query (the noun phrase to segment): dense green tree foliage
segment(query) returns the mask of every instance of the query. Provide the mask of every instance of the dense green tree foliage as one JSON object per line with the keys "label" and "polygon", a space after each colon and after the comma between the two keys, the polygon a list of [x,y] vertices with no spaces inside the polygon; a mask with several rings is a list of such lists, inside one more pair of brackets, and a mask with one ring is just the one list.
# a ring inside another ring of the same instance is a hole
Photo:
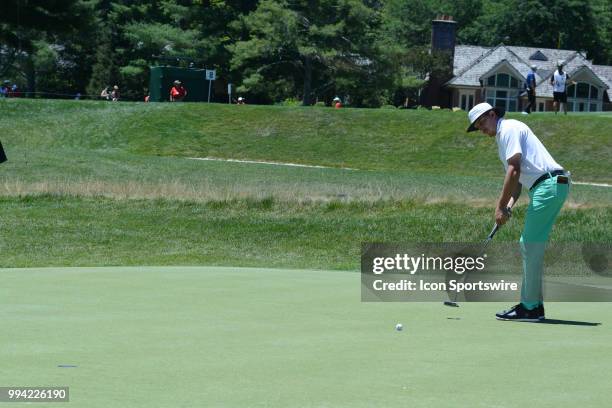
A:
{"label": "dense green tree foliage", "polygon": [[330,92],[338,91],[338,82],[355,84],[359,80],[367,81],[375,69],[374,48],[372,44],[377,13],[359,0],[285,1],[262,0],[255,11],[243,17],[240,22],[247,33],[247,39],[235,43],[230,49],[232,53],[232,69],[243,71],[243,84],[239,90],[269,96],[275,99],[283,99],[288,91],[302,99],[304,105],[310,105],[317,95],[330,97]]}
{"label": "dense green tree foliage", "polygon": [[[48,85],[64,87],[74,85],[74,80],[87,74],[87,68],[83,62],[87,63],[86,51],[75,38],[85,39],[92,28],[92,3],[82,0],[49,1],[41,0],[3,0],[0,4],[0,75],[4,77],[8,75],[14,78],[13,82],[20,83],[21,87],[33,92],[38,89],[37,82]],[[52,79],[48,75],[56,77]]]}
{"label": "dense green tree foliage", "polygon": [[150,65],[165,64],[217,69],[219,81],[235,83],[239,92],[253,102],[270,103],[292,100],[308,105],[320,101],[329,103],[336,94],[356,106],[378,106],[416,100],[430,72],[446,69],[445,62],[428,52],[431,35],[431,20],[441,14],[452,15],[458,23],[457,43],[490,46],[505,44],[582,50],[598,64],[612,65],[612,6],[608,0],[220,0],[76,0],[53,1],[33,0],[3,0],[0,4],[0,80],[7,78],[28,90],[64,94],[85,93],[97,96],[104,86],[119,85],[124,98],[138,100],[146,93]]}

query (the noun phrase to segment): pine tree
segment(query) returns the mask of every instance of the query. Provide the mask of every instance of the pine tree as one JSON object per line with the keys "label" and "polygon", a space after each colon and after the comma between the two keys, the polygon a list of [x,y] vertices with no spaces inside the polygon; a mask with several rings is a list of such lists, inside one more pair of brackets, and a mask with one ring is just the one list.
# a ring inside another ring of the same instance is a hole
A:
{"label": "pine tree", "polygon": [[243,81],[239,90],[273,98],[296,96],[301,97],[303,105],[310,105],[316,97],[336,88],[337,83],[358,73],[367,74],[370,61],[368,55],[370,27],[376,16],[372,9],[357,0],[338,1],[334,0],[316,1],[312,0],[290,1],[263,0],[257,9],[242,19],[242,27],[248,32],[248,39],[241,41],[230,47],[232,54],[232,69],[243,73]]}
{"label": "pine tree", "polygon": [[92,68],[92,73],[86,89],[87,94],[94,97],[100,94],[103,88],[114,85],[117,81],[117,77],[115,64],[113,60],[113,50],[110,33],[108,29],[101,31],[100,39],[97,45],[95,55],[95,62]]}

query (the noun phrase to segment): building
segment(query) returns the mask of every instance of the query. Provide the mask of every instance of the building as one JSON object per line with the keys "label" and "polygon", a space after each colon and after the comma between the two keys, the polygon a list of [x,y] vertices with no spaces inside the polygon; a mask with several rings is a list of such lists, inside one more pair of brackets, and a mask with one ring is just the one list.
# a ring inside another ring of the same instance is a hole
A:
{"label": "building", "polygon": [[424,93],[423,104],[428,105],[439,105],[445,107],[459,107],[467,111],[476,104],[485,101],[494,106],[501,107],[509,111],[520,111],[527,102],[526,97],[520,97],[531,65],[536,65],[536,111],[553,111],[553,93],[550,79],[557,67],[557,61],[561,60],[565,63],[564,70],[576,84],[568,86],[568,111],[592,112],[612,109],[610,94],[612,90],[612,66],[595,65],[585,57],[585,53],[578,51],[529,47],[510,46],[502,44],[494,47],[486,47],[467,45],[455,45],[456,22],[452,21],[452,17],[442,16],[432,22],[432,52],[446,52],[453,61],[452,78],[430,78],[430,83]]}

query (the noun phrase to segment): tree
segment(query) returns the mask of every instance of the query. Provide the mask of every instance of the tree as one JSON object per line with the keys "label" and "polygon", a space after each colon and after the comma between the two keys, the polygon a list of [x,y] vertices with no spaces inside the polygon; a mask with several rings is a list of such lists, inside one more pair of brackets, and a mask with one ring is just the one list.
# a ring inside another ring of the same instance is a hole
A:
{"label": "tree", "polygon": [[612,64],[612,7],[607,0],[413,0],[153,0],[147,2],[131,0],[3,0],[0,4],[0,76],[14,78],[31,91],[39,88],[53,92],[75,92],[85,90],[96,95],[104,85],[119,84],[124,98],[140,100],[148,82],[149,66],[159,63],[159,58],[172,60],[182,67],[194,61],[196,68],[216,68],[219,76],[239,85],[239,92],[248,92],[250,100],[268,103],[291,97],[300,99],[307,105],[319,100],[330,101],[335,95],[351,97],[351,103],[361,106],[376,106],[392,102],[399,104],[406,97],[415,98],[429,73],[441,69],[441,63],[427,53],[431,37],[431,20],[440,14],[452,15],[457,23],[457,43],[492,46],[502,42],[513,45],[584,50],[598,64]]}
{"label": "tree", "polygon": [[593,3],[593,8],[596,21],[596,27],[598,35],[598,40],[596,46],[598,51],[594,53],[596,62],[605,65],[612,65],[612,4],[606,0],[595,0]]}
{"label": "tree", "polygon": [[233,41],[234,33],[230,23],[242,13],[253,9],[255,2],[236,0],[231,1],[217,0],[159,0],[148,2],[137,2],[130,0],[106,0],[98,4],[98,17],[101,30],[110,34],[100,37],[97,46],[97,61],[89,88],[99,88],[112,82],[120,84],[123,91],[122,96],[128,99],[140,99],[148,83],[150,66],[162,63],[185,67],[193,65],[198,68],[219,68],[219,74],[227,76],[230,56],[226,46]]}
{"label": "tree", "polygon": [[[309,105],[314,101],[313,97],[335,87],[338,80],[343,76],[348,77],[358,72],[366,72],[368,64],[368,38],[372,21],[376,16],[372,9],[357,0],[291,1],[281,1],[263,0],[256,10],[241,19],[241,26],[248,32],[248,38],[228,47],[232,53],[231,68],[236,71],[243,71],[244,80],[238,89],[242,92],[250,92],[263,97],[272,95],[277,98],[297,95],[302,98],[303,105]],[[280,95],[275,91],[279,85],[287,91],[291,91],[294,95]]]}
{"label": "tree", "polygon": [[5,74],[10,71],[15,72],[25,78],[29,92],[36,91],[37,62],[44,61],[48,63],[48,59],[42,57],[52,54],[50,46],[58,45],[60,49],[65,36],[82,29],[88,25],[92,11],[91,4],[82,0],[67,0],[60,2],[50,2],[42,0],[4,0],[0,5],[0,40],[3,44],[0,48],[0,74]]}
{"label": "tree", "polygon": [[386,0],[384,6],[382,13],[381,36],[386,39],[389,45],[396,44],[406,49],[415,46],[422,46],[428,44],[431,38],[431,20],[435,17],[437,12],[433,1],[415,0],[416,1],[394,0]]}
{"label": "tree", "polygon": [[465,25],[459,26],[459,37],[468,43],[492,46],[501,43],[523,46],[568,49],[587,51],[589,57],[600,63],[609,64],[610,41],[609,36],[611,23],[609,2],[598,0],[585,1],[581,0],[511,0],[501,3],[490,0],[486,0],[483,4],[484,12]]}
{"label": "tree", "polygon": [[107,28],[103,28],[100,33],[98,45],[97,44],[95,55],[95,62],[92,68],[91,76],[88,83],[86,91],[90,95],[98,95],[104,87],[111,86],[116,83],[118,78],[117,71],[113,57],[113,51],[110,30]]}
{"label": "tree", "polygon": [[215,68],[219,77],[227,78],[229,82],[241,81],[240,72],[230,72],[230,61],[232,56],[230,51],[231,45],[237,41],[244,40],[247,34],[246,30],[239,24],[233,23],[239,21],[241,17],[255,10],[258,5],[258,1],[248,0],[217,0],[207,1],[203,0],[201,6],[192,8],[192,14],[193,28],[199,32],[205,40],[202,52],[203,63],[208,67]]}

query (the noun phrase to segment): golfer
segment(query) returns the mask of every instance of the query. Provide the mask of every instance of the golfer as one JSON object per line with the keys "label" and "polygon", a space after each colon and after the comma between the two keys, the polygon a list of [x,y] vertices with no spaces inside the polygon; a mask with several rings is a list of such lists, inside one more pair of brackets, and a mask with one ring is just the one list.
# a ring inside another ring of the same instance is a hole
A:
{"label": "golfer", "polygon": [[569,188],[569,177],[561,166],[553,158],[544,146],[528,126],[517,120],[503,118],[505,112],[499,108],[493,108],[489,103],[480,103],[471,109],[468,114],[470,125],[467,132],[478,130],[496,140],[499,155],[506,172],[502,190],[496,205],[495,220],[498,225],[503,225],[508,219],[508,209],[513,207],[520,195],[523,184],[529,189],[530,201],[520,242],[523,264],[523,274],[520,303],[510,309],[496,314],[497,319],[503,320],[534,321],[545,319],[542,290],[543,260],[546,243],[556,218],[568,196]]}

